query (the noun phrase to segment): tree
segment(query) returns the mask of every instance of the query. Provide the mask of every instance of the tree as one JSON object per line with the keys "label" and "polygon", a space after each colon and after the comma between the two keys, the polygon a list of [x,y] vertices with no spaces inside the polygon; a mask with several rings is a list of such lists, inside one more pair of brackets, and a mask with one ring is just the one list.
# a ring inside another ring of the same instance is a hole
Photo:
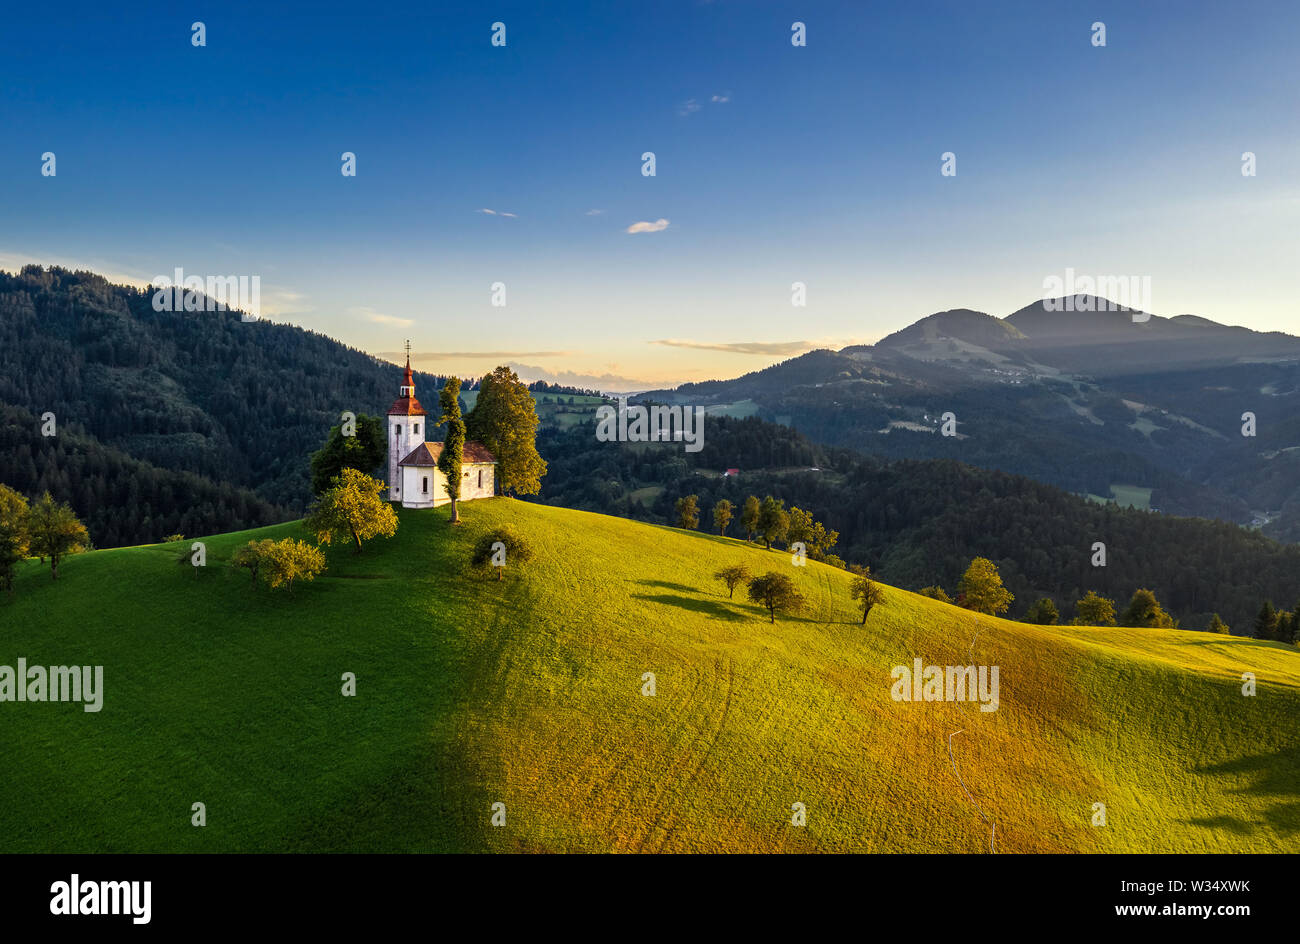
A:
{"label": "tree", "polygon": [[480,568],[496,567],[497,571],[497,580],[502,581],[506,563],[514,565],[525,563],[533,558],[534,554],[531,546],[524,536],[511,526],[505,525],[491,529],[481,536],[475,544],[471,556],[471,565]]}
{"label": "tree", "polygon": [[379,536],[391,537],[397,529],[397,517],[391,505],[379,496],[384,488],[383,483],[355,469],[345,468],[335,480],[332,486],[318,497],[304,522],[304,526],[322,543],[331,544],[334,538],[350,536],[355,544],[355,553],[361,553],[363,541]]}
{"label": "tree", "polygon": [[954,602],[950,596],[940,587],[936,585],[931,585],[917,591],[919,595],[935,599],[948,604],[953,604]]}
{"label": "tree", "polygon": [[733,505],[728,499],[720,499],[713,505],[713,519],[715,527],[719,529],[719,534],[725,536],[727,528],[733,517]]}
{"label": "tree", "polygon": [[[261,565],[265,570],[269,586],[274,589],[284,585],[291,594],[295,580],[312,581],[317,575],[325,570],[326,564],[324,555],[320,548],[303,541],[284,539],[276,542],[270,542],[261,557]],[[344,473],[352,472],[362,474],[348,468]]]}
{"label": "tree", "polygon": [[15,490],[0,484],[0,581],[11,597],[13,592],[13,576],[16,565],[27,558],[30,544],[29,527],[29,508],[26,499]]}
{"label": "tree", "polygon": [[236,550],[231,559],[231,566],[237,569],[245,569],[249,570],[252,583],[256,586],[260,568],[264,561],[268,559],[273,542],[264,539],[250,541]]}
{"label": "tree", "polygon": [[1272,640],[1277,638],[1278,621],[1278,614],[1271,600],[1266,600],[1255,620],[1254,626],[1255,632],[1255,638],[1263,640]]}
{"label": "tree", "polygon": [[746,531],[746,541],[752,541],[758,530],[758,524],[760,513],[760,502],[756,496],[751,495],[747,497],[743,504],[740,519],[741,526]]}
{"label": "tree", "polygon": [[1230,634],[1230,628],[1223,622],[1218,613],[1213,613],[1206,632],[1221,634]]}
{"label": "tree", "polygon": [[729,599],[734,596],[734,589],[739,585],[749,580],[753,575],[746,564],[738,564],[725,567],[717,571],[713,576],[727,586]]}
{"label": "tree", "polygon": [[461,491],[463,454],[466,435],[465,424],[461,417],[459,405],[460,379],[451,376],[444,384],[439,393],[439,402],[442,413],[437,425],[446,425],[447,429],[442,450],[437,460],[437,469],[443,473],[446,483],[445,487],[451,504],[450,523],[454,525],[460,522],[457,503]]}
{"label": "tree", "polygon": [[536,434],[539,424],[535,402],[528,389],[508,367],[501,366],[482,378],[475,406],[467,418],[467,436],[483,443],[497,460],[496,479],[503,494],[512,495],[538,494],[547,466],[536,450]]}
{"label": "tree", "polygon": [[987,558],[975,557],[959,581],[958,592],[965,608],[989,615],[998,615],[1005,612],[1015,597],[1003,587],[1001,578],[994,564]]}
{"label": "tree", "polygon": [[1100,596],[1094,591],[1090,591],[1082,598],[1075,603],[1076,615],[1073,621],[1073,625],[1096,626],[1115,626],[1115,608],[1113,600]]}
{"label": "tree", "polygon": [[1047,597],[1042,597],[1031,606],[1026,615],[1025,621],[1032,624],[1043,625],[1056,625],[1059,619],[1059,612],[1053,600]]}
{"label": "tree", "polygon": [[804,543],[806,551],[810,542],[814,521],[811,513],[796,507],[791,507],[788,513],[788,526],[786,536],[786,540],[792,544],[796,542]]}
{"label": "tree", "polygon": [[1293,626],[1294,622],[1293,617],[1284,610],[1279,609],[1277,627],[1275,633],[1275,640],[1290,643],[1293,637],[1294,631]]}
{"label": "tree", "polygon": [[814,522],[807,537],[808,556],[815,560],[828,561],[831,556],[828,552],[838,541],[839,533],[833,530],[827,531],[821,522]]}
{"label": "tree", "polygon": [[1134,593],[1119,620],[1119,625],[1126,627],[1153,628],[1177,628],[1177,622],[1161,607],[1152,591],[1148,589],[1137,589]]}
{"label": "tree", "polygon": [[850,586],[850,594],[853,599],[860,602],[863,611],[862,620],[862,626],[866,623],[869,614],[874,607],[883,601],[883,592],[879,584],[872,579],[868,567],[855,565],[851,570],[854,576]]}
{"label": "tree", "polygon": [[343,424],[332,427],[324,445],[311,456],[311,487],[314,495],[318,495],[330,487],[333,480],[347,467],[371,475],[383,466],[386,456],[386,421],[380,417],[361,414],[356,416],[354,435],[344,435]]}
{"label": "tree", "polygon": [[699,519],[698,496],[694,494],[678,498],[675,503],[675,509],[677,516],[677,527],[692,530],[698,527]]}
{"label": "tree", "polygon": [[805,599],[788,576],[770,570],[765,574],[751,579],[747,588],[747,593],[750,600],[763,606],[768,610],[771,624],[775,622],[775,615],[778,611],[794,613],[802,610],[805,605]]}
{"label": "tree", "polygon": [[789,514],[784,507],[784,502],[769,495],[763,499],[759,510],[757,530],[764,540],[766,547],[769,551],[773,543],[780,542],[786,538],[789,527]]}
{"label": "tree", "polygon": [[43,559],[50,558],[52,579],[58,579],[58,565],[64,556],[84,550],[89,544],[88,532],[67,504],[55,502],[47,490],[41,498],[31,505],[28,517],[28,531],[30,542],[30,551]]}

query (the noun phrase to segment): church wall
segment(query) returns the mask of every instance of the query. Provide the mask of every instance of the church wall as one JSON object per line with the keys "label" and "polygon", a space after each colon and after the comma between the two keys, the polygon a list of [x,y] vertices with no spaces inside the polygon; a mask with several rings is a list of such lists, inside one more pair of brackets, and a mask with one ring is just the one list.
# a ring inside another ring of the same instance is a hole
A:
{"label": "church wall", "polygon": [[[402,503],[404,507],[434,507],[448,504],[450,500],[446,492],[444,474],[435,467],[426,469],[409,466],[403,468]],[[460,502],[493,497],[495,493],[495,464],[467,464],[462,467],[462,483]],[[422,478],[429,476],[429,492],[427,496],[422,490]],[[478,485],[480,469],[482,473],[482,487]]]}
{"label": "church wall", "polygon": [[398,463],[420,444],[425,441],[426,423],[427,417],[419,415],[398,415],[387,416],[388,467],[389,501],[402,501],[407,487],[400,473]]}

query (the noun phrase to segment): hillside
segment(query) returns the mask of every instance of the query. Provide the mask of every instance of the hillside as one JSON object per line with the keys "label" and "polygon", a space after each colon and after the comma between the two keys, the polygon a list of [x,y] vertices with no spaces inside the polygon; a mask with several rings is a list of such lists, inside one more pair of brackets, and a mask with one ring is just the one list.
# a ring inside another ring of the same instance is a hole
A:
{"label": "hillside", "polygon": [[[852,612],[845,573],[815,563],[792,569],[786,556],[739,542],[557,508],[498,499],[466,505],[464,527],[449,529],[445,511],[403,512],[397,538],[371,543],[360,557],[332,549],[328,575],[289,594],[258,589],[223,566],[230,552],[253,535],[294,534],[294,524],[209,539],[207,568],[196,578],[175,544],[101,551],[68,559],[56,584],[34,560],[23,569],[13,601],[0,603],[0,664],[103,664],[105,705],[97,715],[66,704],[3,704],[0,746],[7,773],[0,828],[7,851],[404,851],[499,850],[984,852],[995,821],[998,852],[1283,851],[1300,828],[1300,653],[1279,644],[1190,632],[1033,627],[977,615],[891,588],[864,628]],[[1000,666],[1000,708],[982,713],[974,703],[892,701],[890,670],[916,658],[937,665],[975,663]],[[789,572],[811,600],[807,614],[769,624],[751,604],[728,599],[709,574],[727,562]],[[480,529],[509,520],[532,538],[539,558],[500,584],[462,572],[467,549]],[[343,672],[357,673],[357,696],[340,697]],[[1240,675],[1258,675],[1258,696],[1242,697]],[[791,804],[807,805],[807,827],[790,826]],[[207,827],[189,825],[195,801],[207,804]],[[495,802],[507,804],[506,826],[488,825]],[[639,694],[646,671],[657,675],[657,696]],[[1107,826],[1089,825],[1097,802],[1107,804]]]}

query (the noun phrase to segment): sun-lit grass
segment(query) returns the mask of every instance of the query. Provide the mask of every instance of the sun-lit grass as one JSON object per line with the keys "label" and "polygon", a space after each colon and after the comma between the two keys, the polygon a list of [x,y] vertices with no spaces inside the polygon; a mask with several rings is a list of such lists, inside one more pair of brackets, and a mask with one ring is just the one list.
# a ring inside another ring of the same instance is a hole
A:
{"label": "sun-lit grass", "polygon": [[[254,536],[300,535],[295,524],[208,539],[208,568],[197,579],[173,545],[103,551],[68,559],[56,584],[34,560],[24,567],[13,603],[0,603],[0,664],[104,664],[106,695],[99,715],[68,704],[0,704],[0,757],[5,758],[0,849],[28,851],[438,850],[987,851],[994,821],[998,851],[1281,851],[1294,848],[1300,828],[1300,654],[1290,647],[1195,632],[1036,627],[987,618],[891,588],[864,628],[852,609],[846,573],[743,543],[558,508],[497,499],[463,505],[464,525],[450,528],[446,509],[403,513],[397,538],[370,543],[361,556],[333,548],[327,575],[288,594],[253,588],[223,565],[233,548]],[[916,657],[928,664],[989,663],[1000,667],[1000,708],[981,713],[975,703],[891,701],[891,669]],[[775,623],[710,577],[724,563],[790,573],[810,601],[807,613]],[[468,549],[481,530],[509,521],[532,539],[537,559],[499,584],[464,570]],[[357,673],[357,697],[341,697],[342,673]],[[207,804],[208,826],[189,825],[196,800]],[[490,826],[493,802],[507,805],[506,826]],[[789,824],[796,801],[809,810],[806,828]],[[1243,671],[1259,679],[1255,698],[1241,695]],[[977,807],[965,796],[948,756],[950,734],[953,756]],[[1106,827],[1089,825],[1097,802],[1106,804]],[[641,695],[646,672],[655,673],[657,695]]]}

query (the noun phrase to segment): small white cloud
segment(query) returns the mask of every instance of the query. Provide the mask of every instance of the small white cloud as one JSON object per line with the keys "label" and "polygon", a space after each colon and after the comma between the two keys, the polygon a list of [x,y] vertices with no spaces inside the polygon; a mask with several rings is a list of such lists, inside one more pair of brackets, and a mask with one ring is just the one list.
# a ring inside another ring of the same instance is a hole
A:
{"label": "small white cloud", "polygon": [[509,212],[495,210],[487,208],[481,208],[475,212],[477,212],[488,215],[493,215],[508,218],[517,218],[517,214]]}
{"label": "small white cloud", "polygon": [[590,216],[595,216],[603,214],[605,211],[602,209],[591,209],[587,211],[585,215]]}
{"label": "small white cloud", "polygon": [[390,326],[401,327],[408,327],[414,323],[413,319],[402,318],[381,313],[369,307],[363,306],[349,309],[350,313],[363,318],[373,323]]}
{"label": "small white cloud", "polygon": [[713,95],[710,99],[712,103],[723,104],[728,103],[731,99],[731,91],[726,91],[720,95],[718,94]]}
{"label": "small white cloud", "polygon": [[640,221],[633,224],[626,229],[627,234],[648,233],[658,232],[666,229],[669,225],[669,220],[661,218],[654,222]]}
{"label": "small white cloud", "polygon": [[497,215],[495,210],[490,209],[486,208],[483,208],[476,211],[484,214],[493,215]]}
{"label": "small white cloud", "polygon": [[702,106],[694,98],[690,98],[679,107],[679,114],[683,116],[687,116],[701,110]]}
{"label": "small white cloud", "polygon": [[517,214],[512,213],[508,212],[501,212],[500,215],[507,218],[517,218]]}

